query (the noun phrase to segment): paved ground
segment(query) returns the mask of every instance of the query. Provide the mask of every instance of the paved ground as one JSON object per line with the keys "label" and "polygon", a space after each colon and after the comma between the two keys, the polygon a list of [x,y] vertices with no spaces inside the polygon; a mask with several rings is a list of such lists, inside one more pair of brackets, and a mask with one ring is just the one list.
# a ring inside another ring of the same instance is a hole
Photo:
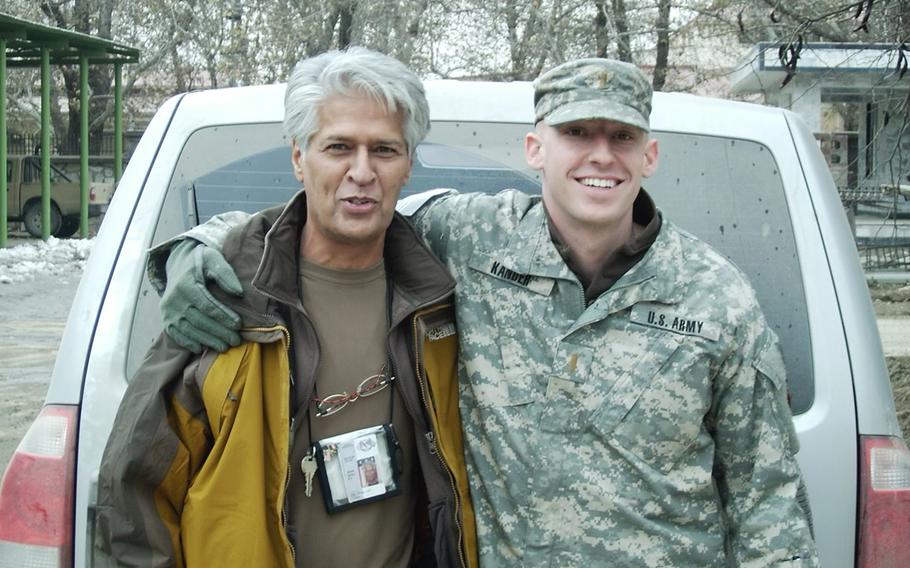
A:
{"label": "paved ground", "polygon": [[[0,383],[0,472],[4,471],[8,461],[25,432],[42,406],[53,367],[59,343],[81,275],[81,269],[61,275],[37,275],[28,281],[0,284]],[[7,245],[12,246],[35,241],[28,239],[24,233],[14,231]]]}
{"label": "paved ground", "polygon": [[886,356],[893,357],[910,357],[910,318],[904,317],[883,318],[879,317],[877,320],[878,326]]}
{"label": "paved ground", "polygon": [[67,316],[81,275],[66,277],[39,277],[24,283],[0,284],[0,340],[0,470],[4,470],[8,460],[22,436],[42,405]]}

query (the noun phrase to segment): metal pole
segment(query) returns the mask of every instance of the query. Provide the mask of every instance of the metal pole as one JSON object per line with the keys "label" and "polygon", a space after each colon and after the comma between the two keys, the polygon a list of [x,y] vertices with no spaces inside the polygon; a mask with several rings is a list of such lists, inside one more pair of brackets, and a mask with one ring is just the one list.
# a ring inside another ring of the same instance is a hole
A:
{"label": "metal pole", "polygon": [[81,54],[80,59],[80,235],[83,239],[88,237],[89,191],[89,175],[88,158],[89,136],[89,108],[88,57]]}
{"label": "metal pole", "polygon": [[7,136],[6,113],[6,39],[0,37],[0,162],[4,170],[0,176],[0,248],[7,246],[8,228],[7,220],[8,212],[8,200],[7,161]]}
{"label": "metal pole", "polygon": [[118,183],[122,175],[123,165],[122,114],[122,63],[118,62],[114,64],[115,74],[115,136],[114,140],[115,176],[115,184]]}
{"label": "metal pole", "polygon": [[42,218],[41,223],[43,240],[47,241],[51,235],[51,226],[50,163],[50,64],[49,51],[48,47],[41,47],[41,161],[42,171],[41,175],[42,183],[41,210]]}

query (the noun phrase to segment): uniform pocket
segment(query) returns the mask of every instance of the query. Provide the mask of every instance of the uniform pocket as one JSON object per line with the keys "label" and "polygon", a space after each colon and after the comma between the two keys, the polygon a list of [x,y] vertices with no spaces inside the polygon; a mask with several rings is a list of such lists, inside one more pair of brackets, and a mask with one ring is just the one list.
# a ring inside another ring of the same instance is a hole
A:
{"label": "uniform pocket", "polygon": [[485,253],[478,252],[469,260],[470,276],[460,283],[463,288],[457,294],[461,351],[460,359],[478,407],[506,407],[526,404],[539,399],[542,395],[534,390],[533,376],[544,376],[548,369],[528,354],[548,352],[538,348],[538,344],[545,344],[544,331],[553,326],[548,320],[549,300],[545,279],[536,279],[501,267]]}
{"label": "uniform pocket", "polygon": [[789,446],[788,453],[794,456],[799,450],[799,440],[795,428],[790,408],[786,370],[782,355],[775,337],[769,334],[764,346],[760,349],[752,365],[759,378],[764,377],[772,386],[771,390],[776,402],[773,407],[773,413],[778,429],[786,434],[786,442]]}
{"label": "uniform pocket", "polygon": [[711,392],[707,358],[701,349],[674,338],[656,345],[654,356],[644,358],[628,376],[623,386],[592,416],[592,426],[608,444],[623,452],[629,453],[652,468],[668,473],[689,450],[704,427],[704,417],[710,408]]}

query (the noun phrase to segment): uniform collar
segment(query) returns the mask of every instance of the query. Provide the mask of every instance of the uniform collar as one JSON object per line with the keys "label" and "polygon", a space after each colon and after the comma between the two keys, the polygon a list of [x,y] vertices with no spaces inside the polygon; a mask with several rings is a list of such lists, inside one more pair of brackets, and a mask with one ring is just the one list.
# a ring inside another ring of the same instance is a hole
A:
{"label": "uniform collar", "polygon": [[682,300],[685,295],[685,290],[689,282],[689,276],[685,270],[679,270],[687,262],[682,241],[683,236],[673,224],[664,219],[654,242],[639,262],[632,266],[623,276],[618,279],[610,289],[599,297],[597,301],[606,300],[617,307],[612,311],[645,301],[673,304]]}
{"label": "uniform collar", "polygon": [[583,280],[578,266],[572,257],[570,248],[565,242],[545,207],[551,239],[568,266],[579,278],[585,288],[586,303],[590,303],[613,286],[616,281],[641,259],[656,239],[661,226],[662,218],[653,201],[642,187],[633,204],[633,234],[601,267],[590,282]]}
{"label": "uniform collar", "polygon": [[[541,199],[537,198],[536,202],[527,212],[511,235],[502,258],[498,259],[503,265],[517,273],[554,278],[579,280],[566,262],[551,233],[548,221],[548,216]],[[636,279],[631,273],[640,272],[645,260],[654,255],[654,247],[662,238],[666,241],[670,238],[663,229],[664,221],[660,212],[654,205],[648,195],[639,198],[644,199],[653,207],[653,216],[657,221],[658,233],[653,244],[639,262],[614,284],[613,288],[623,285],[628,285],[629,279]],[[676,239],[672,246],[681,251],[681,244]],[[632,246],[640,246],[637,241]],[[662,243],[667,246],[672,243]]]}
{"label": "uniform collar", "polygon": [[676,227],[664,219],[657,238],[640,261],[627,272],[609,289],[592,302],[581,316],[573,325],[573,329],[579,329],[591,323],[598,321],[611,314],[616,313],[643,302],[650,302],[671,305],[681,302],[685,297],[690,275],[680,267],[685,266],[686,260],[682,243],[682,236]]}

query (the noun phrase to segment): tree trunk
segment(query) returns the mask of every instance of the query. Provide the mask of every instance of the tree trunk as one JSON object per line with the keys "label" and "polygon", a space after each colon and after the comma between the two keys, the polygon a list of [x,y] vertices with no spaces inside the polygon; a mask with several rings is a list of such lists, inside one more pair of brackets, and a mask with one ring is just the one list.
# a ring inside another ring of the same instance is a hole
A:
{"label": "tree trunk", "polygon": [[[46,0],[41,1],[41,10],[55,22],[58,27],[110,39],[112,35],[111,26],[112,22],[113,0],[105,0],[97,3],[90,0],[78,0],[74,2],[70,25],[59,4],[53,4]],[[79,65],[58,67],[63,78],[66,95],[68,120],[65,127],[61,124],[57,124],[55,130],[57,134],[57,151],[66,154],[78,154],[81,131],[80,92],[81,83]],[[113,103],[108,99],[111,92],[111,70],[109,65],[93,65],[89,62],[89,116],[90,128],[88,144],[90,153],[98,154],[102,151],[103,121],[92,119],[104,114],[108,105]],[[93,28],[93,15],[97,17],[97,29]]]}
{"label": "tree trunk", "polygon": [[633,61],[626,8],[624,0],[612,0],[612,6],[616,30],[617,56],[619,60],[632,63]]}
{"label": "tree trunk", "polygon": [[[511,68],[509,78],[515,80],[529,80],[535,78],[530,71],[535,67],[535,47],[540,48],[538,42],[542,41],[542,37],[538,34],[541,5],[541,0],[533,0],[529,3],[518,0],[509,0],[503,9],[507,28],[510,54]],[[521,29],[521,16],[525,11],[528,15],[522,31]]]}
{"label": "tree trunk", "polygon": [[338,45],[339,49],[344,49],[351,45],[354,17],[354,12],[356,8],[356,2],[352,2],[345,5],[340,9],[339,22]]}
{"label": "tree trunk", "polygon": [[312,56],[325,51],[332,47],[335,27],[341,17],[340,10],[336,9],[329,12],[328,17],[323,20],[322,31],[317,42],[311,44],[307,52],[306,56]]}
{"label": "tree trunk", "polygon": [[422,29],[420,25],[425,16],[428,6],[428,0],[419,0],[413,4],[413,14],[405,14],[406,27],[404,33],[403,43],[398,52],[399,59],[407,65],[411,64],[414,57],[414,47],[420,39]]}
{"label": "tree trunk", "polygon": [[518,25],[519,13],[523,3],[512,0],[507,0],[505,7],[505,16],[510,53],[511,70],[513,78],[521,65],[518,42]]}
{"label": "tree trunk", "polygon": [[609,39],[610,33],[607,26],[608,22],[606,11],[606,4],[605,0],[595,0],[595,5],[596,13],[594,21],[595,55],[597,57],[604,58],[608,57],[609,49]]}
{"label": "tree trunk", "polygon": [[656,91],[662,90],[665,85],[668,65],[669,47],[670,5],[669,0],[659,0],[658,5],[658,16],[656,24],[657,41],[656,50],[656,56],[652,84],[653,89]]}
{"label": "tree trunk", "polygon": [[903,39],[904,42],[910,43],[910,0],[900,0],[899,4],[899,15],[900,13],[899,22],[900,22],[898,27],[899,31],[899,38]]}

